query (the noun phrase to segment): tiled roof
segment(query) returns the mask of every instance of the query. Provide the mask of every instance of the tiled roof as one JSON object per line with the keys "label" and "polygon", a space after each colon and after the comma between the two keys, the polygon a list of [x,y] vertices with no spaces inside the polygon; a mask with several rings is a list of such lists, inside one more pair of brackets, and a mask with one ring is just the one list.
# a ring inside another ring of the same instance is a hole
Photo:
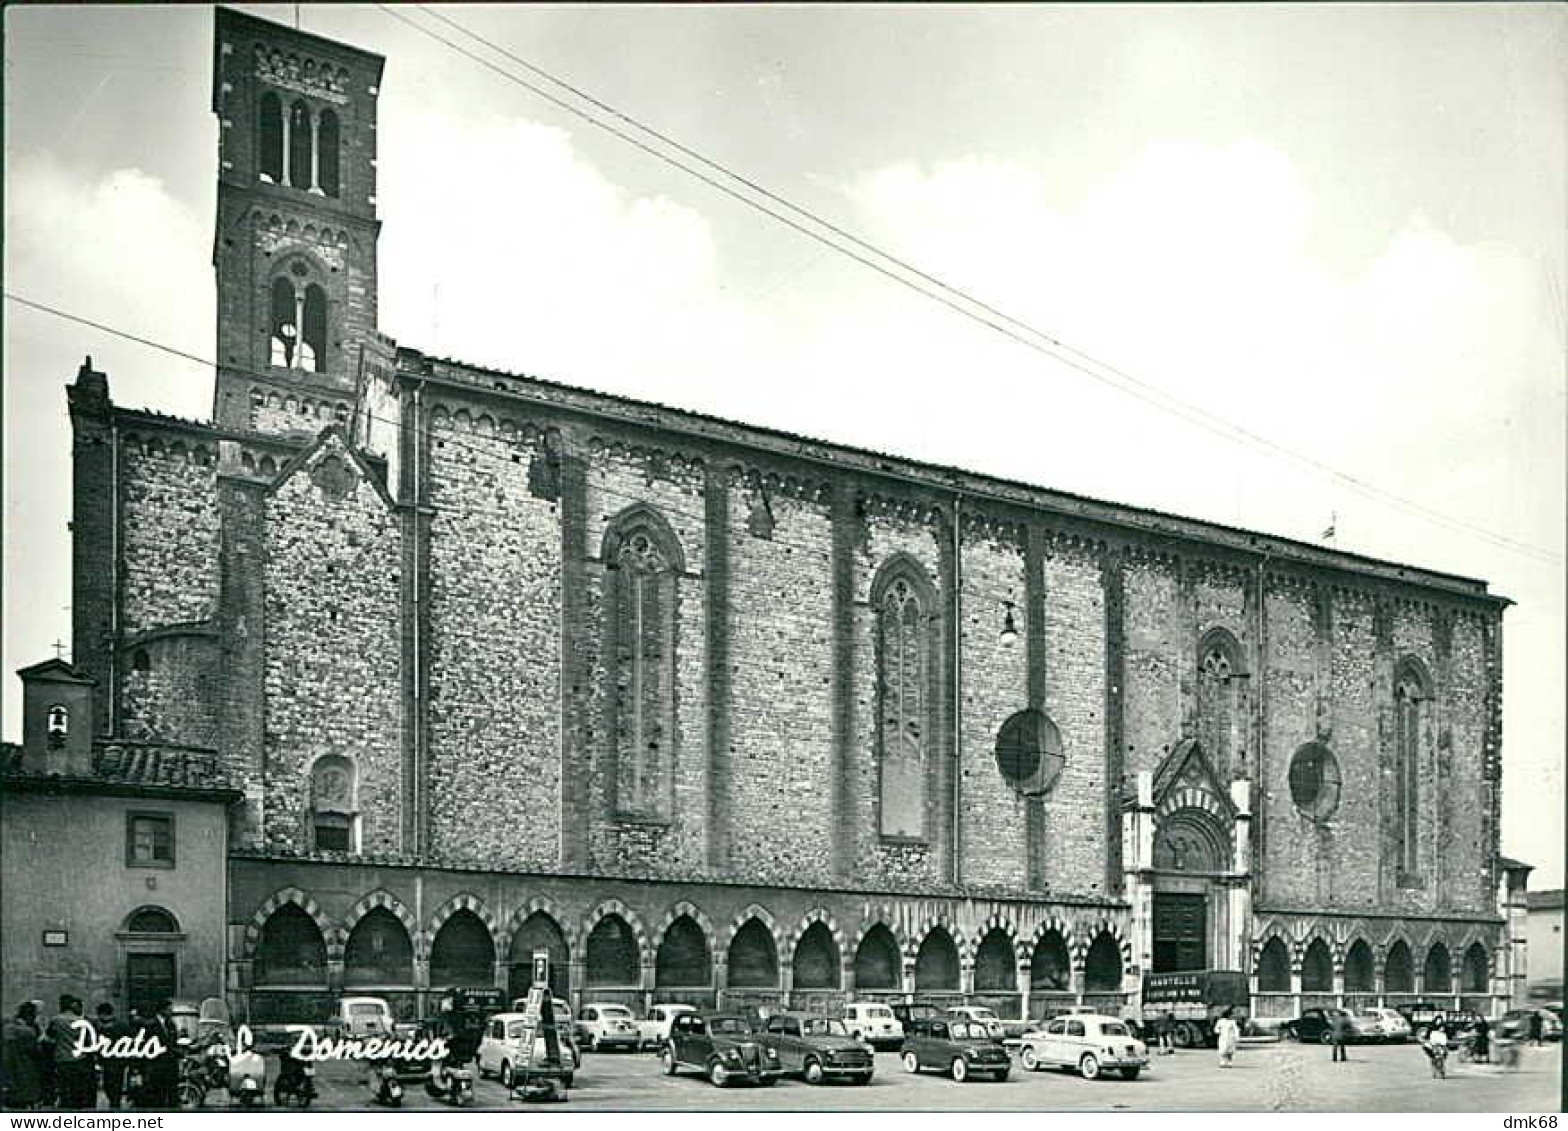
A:
{"label": "tiled roof", "polygon": [[1532,910],[1560,909],[1564,908],[1564,889],[1551,889],[1549,890],[1526,892],[1527,907]]}
{"label": "tiled roof", "polygon": [[229,785],[225,770],[215,751],[203,748],[185,747],[144,742],[112,741],[95,745],[93,762],[95,778],[130,784],[175,786],[191,788],[222,788]]}

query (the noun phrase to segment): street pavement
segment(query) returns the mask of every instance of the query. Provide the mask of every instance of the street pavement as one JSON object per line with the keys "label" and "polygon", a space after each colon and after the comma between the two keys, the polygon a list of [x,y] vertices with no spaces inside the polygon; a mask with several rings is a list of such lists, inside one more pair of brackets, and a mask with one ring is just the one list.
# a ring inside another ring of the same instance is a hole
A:
{"label": "street pavement", "polygon": [[[748,1087],[716,1088],[694,1072],[666,1078],[654,1053],[589,1053],[563,1108],[574,1111],[693,1111],[1126,1110],[1499,1112],[1518,1115],[1556,1112],[1560,1106],[1562,1051],[1559,1045],[1524,1050],[1519,1070],[1507,1072],[1492,1066],[1450,1063],[1448,1079],[1432,1080],[1426,1057],[1417,1045],[1351,1046],[1349,1063],[1332,1064],[1328,1047],[1287,1042],[1244,1043],[1232,1068],[1221,1069],[1212,1050],[1185,1050],[1156,1058],[1139,1080],[1103,1079],[1091,1081],[1056,1071],[1029,1073],[1017,1064],[1006,1082],[972,1081],[960,1084],[931,1072],[908,1076],[894,1052],[877,1053],[875,1078],[866,1086],[831,1084],[815,1087],[787,1078],[771,1088]],[[374,1111],[356,1065],[333,1061],[322,1065],[318,1078],[322,1094],[312,1110]],[[513,1100],[497,1081],[477,1082],[475,1110],[524,1110],[532,1106]],[[421,1083],[408,1084],[403,1107],[414,1110],[451,1110],[426,1095]],[[223,1107],[223,1097],[214,1095],[209,1106]],[[269,1083],[277,1064],[269,1059]]]}

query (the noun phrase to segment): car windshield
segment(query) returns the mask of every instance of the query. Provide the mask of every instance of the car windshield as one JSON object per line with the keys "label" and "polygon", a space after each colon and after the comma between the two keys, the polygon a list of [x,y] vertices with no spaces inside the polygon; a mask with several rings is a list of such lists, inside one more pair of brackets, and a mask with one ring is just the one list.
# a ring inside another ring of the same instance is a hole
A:
{"label": "car windshield", "polygon": [[997,1020],[997,1016],[994,1011],[988,1008],[973,1008],[968,1012],[973,1019],[981,1021],[992,1021]]}
{"label": "car windshield", "polygon": [[508,1023],[507,1030],[507,1038],[515,1040],[521,1038],[528,1025],[526,1021],[519,1020]]}
{"label": "car windshield", "polygon": [[888,1007],[882,1006],[865,1007],[864,1012],[866,1016],[875,1018],[884,1019],[892,1015],[891,1011]]}
{"label": "car windshield", "polygon": [[844,1023],[837,1019],[809,1018],[802,1021],[802,1033],[807,1036],[823,1036],[848,1037],[848,1031]]}
{"label": "car windshield", "polygon": [[371,1003],[363,1003],[359,1004],[350,1004],[349,1011],[350,1016],[358,1017],[363,1016],[372,1016],[379,1017],[382,1011],[379,1005]]}
{"label": "car windshield", "polygon": [[985,1024],[961,1020],[955,1020],[950,1027],[951,1036],[955,1039],[986,1039],[988,1035]]}
{"label": "car windshield", "polygon": [[750,1033],[749,1027],[743,1019],[734,1017],[721,1017],[710,1019],[709,1026],[710,1032],[719,1034],[744,1036]]}
{"label": "car windshield", "polygon": [[600,1007],[599,1011],[601,1018],[612,1019],[627,1019],[632,1017],[630,1010],[624,1007],[618,1006],[610,1006],[606,1007]]}
{"label": "car windshield", "polygon": [[1125,1025],[1118,1021],[1110,1021],[1101,1023],[1100,1028],[1101,1034],[1109,1036],[1130,1037],[1131,1034]]}

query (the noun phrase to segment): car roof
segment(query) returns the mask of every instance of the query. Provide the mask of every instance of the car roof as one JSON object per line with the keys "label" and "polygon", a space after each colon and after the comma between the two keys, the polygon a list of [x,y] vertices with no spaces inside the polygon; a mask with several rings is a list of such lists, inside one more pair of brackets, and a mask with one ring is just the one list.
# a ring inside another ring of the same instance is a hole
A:
{"label": "car roof", "polygon": [[625,1009],[630,1011],[631,1007],[623,1003],[613,1002],[602,1002],[591,1001],[584,1002],[582,1008],[595,1008],[599,1009],[612,1008]]}

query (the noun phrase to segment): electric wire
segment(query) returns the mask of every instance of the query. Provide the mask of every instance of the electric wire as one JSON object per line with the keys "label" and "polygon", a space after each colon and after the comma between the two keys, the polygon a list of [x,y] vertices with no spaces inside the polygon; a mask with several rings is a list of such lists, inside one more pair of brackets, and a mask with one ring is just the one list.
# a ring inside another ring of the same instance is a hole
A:
{"label": "electric wire", "polygon": [[[1228,440],[1257,448],[1324,476],[1363,497],[1518,552],[1560,563],[1564,556],[1472,524],[1385,489],[1192,404],[1113,365],[1096,358],[897,257],[699,153],[443,15],[419,4],[415,7],[581,99],[823,229],[818,232],[628,134],[380,3],[381,11],[535,95],[811,239],[1017,343]],[[843,239],[899,270],[894,270],[835,241]]]}

